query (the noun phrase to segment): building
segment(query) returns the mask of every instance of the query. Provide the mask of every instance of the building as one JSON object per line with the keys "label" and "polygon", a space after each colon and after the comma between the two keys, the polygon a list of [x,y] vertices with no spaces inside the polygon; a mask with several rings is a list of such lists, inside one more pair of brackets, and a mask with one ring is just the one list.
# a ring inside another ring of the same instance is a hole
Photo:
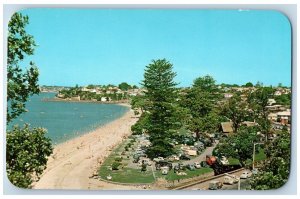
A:
{"label": "building", "polygon": [[221,131],[226,134],[233,133],[233,122],[222,122],[221,125]]}
{"label": "building", "polygon": [[289,124],[290,124],[291,114],[290,109],[285,110],[287,111],[282,111],[277,113],[277,121],[284,125]]}
{"label": "building", "polygon": [[234,95],[231,93],[225,93],[224,96],[226,99],[230,98]]}

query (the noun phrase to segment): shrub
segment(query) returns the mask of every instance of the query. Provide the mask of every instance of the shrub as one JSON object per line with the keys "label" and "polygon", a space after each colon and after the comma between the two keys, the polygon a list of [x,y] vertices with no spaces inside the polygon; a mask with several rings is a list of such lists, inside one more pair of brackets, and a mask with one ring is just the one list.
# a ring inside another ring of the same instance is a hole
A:
{"label": "shrub", "polygon": [[123,158],[121,157],[117,157],[113,160],[115,160],[115,162],[121,162]]}
{"label": "shrub", "polygon": [[118,167],[122,164],[120,162],[116,162],[116,161],[112,163],[112,170],[118,170],[119,168]]}

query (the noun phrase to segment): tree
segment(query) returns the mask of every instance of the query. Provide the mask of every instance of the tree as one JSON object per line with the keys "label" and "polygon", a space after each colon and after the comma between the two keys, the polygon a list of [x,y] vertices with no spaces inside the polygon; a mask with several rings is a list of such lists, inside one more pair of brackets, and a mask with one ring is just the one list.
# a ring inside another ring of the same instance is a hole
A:
{"label": "tree", "polygon": [[212,77],[207,75],[203,77],[199,77],[194,80],[194,83],[192,88],[186,91],[186,95],[182,95],[181,106],[189,110],[190,118],[188,121],[188,127],[191,131],[196,133],[197,140],[198,138],[199,140],[201,132],[207,132],[211,133],[215,131],[219,124],[219,118],[215,108],[216,102],[219,97],[218,92],[217,86],[215,85],[215,81]]}
{"label": "tree", "polygon": [[224,104],[222,112],[224,116],[225,116],[232,121],[233,125],[233,129],[236,133],[240,125],[245,119],[246,118],[248,113],[247,108],[247,103],[243,101],[239,95],[234,95]]}
{"label": "tree", "polygon": [[211,92],[211,93],[216,91],[217,89],[217,87],[215,83],[216,82],[213,78],[212,76],[207,75],[203,77],[199,77],[194,80],[194,82],[193,87],[200,88],[202,90],[207,92]]}
{"label": "tree", "polygon": [[283,186],[287,182],[290,172],[290,160],[291,156],[290,141],[290,134],[286,131],[282,131],[274,141],[269,143],[266,148],[266,154],[267,158],[265,161],[263,166],[258,174],[253,177],[250,182],[251,189],[258,190],[262,190],[277,189]]}
{"label": "tree", "polygon": [[274,89],[271,87],[260,87],[254,92],[249,94],[248,98],[248,102],[250,105],[255,121],[259,124],[261,128],[261,132],[265,135],[267,140],[270,131],[271,125],[271,124],[268,118],[269,112],[268,107],[267,109],[268,103],[270,98],[273,98],[274,94]]}
{"label": "tree", "polygon": [[255,88],[256,87],[258,88],[263,87],[263,83],[259,81],[255,84]]}
{"label": "tree", "polygon": [[147,149],[147,153],[149,157],[153,158],[159,156],[165,157],[170,155],[174,152],[174,148],[172,144],[172,138],[176,130],[180,128],[181,124],[180,122],[176,121],[176,107],[177,109],[176,100],[178,97],[178,93],[176,87],[177,83],[174,82],[174,78],[176,75],[176,73],[172,71],[173,65],[165,59],[157,59],[159,60],[154,60],[146,67],[142,84],[145,89],[145,97],[148,102],[148,104],[145,111],[147,111],[149,115],[147,128],[146,130],[150,135],[149,139],[152,145]]}
{"label": "tree", "polygon": [[254,85],[250,82],[247,83],[243,86],[248,87],[253,87]]}
{"label": "tree", "polygon": [[131,106],[133,110],[141,110],[141,113],[143,113],[147,106],[147,100],[145,96],[141,95],[137,95],[137,96],[132,97],[131,102]]}
{"label": "tree", "polygon": [[289,94],[283,94],[278,96],[274,96],[276,97],[274,98],[276,102],[276,104],[278,104],[290,107],[291,105],[291,93],[287,93]]}
{"label": "tree", "polygon": [[213,153],[220,157],[221,156],[231,157],[239,159],[243,166],[244,164],[245,166],[247,158],[248,159],[252,159],[253,151],[253,143],[258,141],[257,132],[257,128],[255,127],[243,127],[238,130],[238,132],[226,138],[218,144]]}
{"label": "tree", "polygon": [[118,85],[118,88],[122,90],[122,91],[126,91],[132,88],[131,85],[127,84],[129,83],[123,82],[122,83]]}
{"label": "tree", "polygon": [[[33,37],[25,32],[25,27],[29,22],[28,17],[16,12],[8,23],[8,57],[7,62],[8,66],[7,83],[8,83],[7,90],[7,123],[10,122],[21,114],[26,111],[25,107],[25,103],[31,95],[39,93],[38,78],[38,70],[32,61],[30,65],[29,69],[24,72],[19,66],[19,62],[23,60],[25,55],[33,55],[35,44]],[[30,187],[33,180],[38,179],[43,170],[46,168],[47,158],[52,152],[52,148],[50,139],[45,137],[46,130],[41,128],[36,128],[30,129],[27,124],[22,128],[16,126],[11,130],[7,130],[6,145],[6,166],[8,178],[13,184],[19,187],[26,188]]]}
{"label": "tree", "polygon": [[7,132],[6,157],[7,174],[10,181],[15,185],[19,187],[26,188],[30,187],[34,177],[38,179],[43,170],[46,168],[47,158],[52,152],[52,148],[50,139],[45,137],[46,130],[42,128],[35,128],[31,129],[26,124],[24,128],[20,128],[16,126],[10,131]]}
{"label": "tree", "polygon": [[24,72],[20,67],[18,63],[24,59],[25,55],[32,55],[34,52],[34,48],[36,45],[33,36],[25,32],[25,28],[29,21],[28,16],[24,16],[19,13],[15,13],[11,18],[8,25],[8,55],[7,62],[8,66],[7,81],[7,100],[8,104],[7,111],[7,123],[21,114],[26,111],[25,107],[25,103],[30,95],[39,93],[38,78],[39,73],[37,68],[33,62],[30,62],[30,67]]}

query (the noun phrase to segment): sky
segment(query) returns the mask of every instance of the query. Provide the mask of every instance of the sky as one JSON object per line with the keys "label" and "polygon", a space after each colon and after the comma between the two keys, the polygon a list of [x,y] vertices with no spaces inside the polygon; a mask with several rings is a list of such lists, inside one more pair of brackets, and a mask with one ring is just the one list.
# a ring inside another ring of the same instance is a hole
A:
{"label": "sky", "polygon": [[266,85],[277,85],[281,83],[286,86],[291,86],[291,28],[288,19],[282,14],[276,11],[214,10],[146,9],[75,9],[33,8],[20,11],[21,13],[29,16],[30,23],[26,28],[27,32],[34,36],[37,46],[34,55],[28,57],[20,64],[25,68],[32,59],[40,70],[39,85],[52,85],[69,86],[95,84],[99,85],[108,84],[118,84],[122,82],[139,85],[143,79],[144,68],[154,59],[166,59],[173,64],[173,71],[177,73],[175,80],[181,86],[190,86],[195,78],[206,75],[212,75],[217,83],[240,84],[262,82]]}

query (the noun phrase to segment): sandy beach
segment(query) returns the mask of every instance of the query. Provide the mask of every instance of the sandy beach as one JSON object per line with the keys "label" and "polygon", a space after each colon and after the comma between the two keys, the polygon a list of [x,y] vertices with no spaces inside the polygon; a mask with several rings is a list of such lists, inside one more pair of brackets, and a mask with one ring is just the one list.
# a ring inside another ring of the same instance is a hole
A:
{"label": "sandy beach", "polygon": [[63,143],[55,146],[53,153],[49,158],[47,165],[47,168],[42,175],[39,181],[33,184],[33,189],[84,189],[82,190],[91,189],[103,189],[107,190],[120,189],[137,189],[133,187],[112,184],[100,181],[100,180],[91,178],[91,176],[95,175],[100,165],[109,154],[113,148],[122,142],[125,138],[131,134],[130,128],[137,120],[132,110],[128,110],[122,117],[107,124],[91,132]]}

